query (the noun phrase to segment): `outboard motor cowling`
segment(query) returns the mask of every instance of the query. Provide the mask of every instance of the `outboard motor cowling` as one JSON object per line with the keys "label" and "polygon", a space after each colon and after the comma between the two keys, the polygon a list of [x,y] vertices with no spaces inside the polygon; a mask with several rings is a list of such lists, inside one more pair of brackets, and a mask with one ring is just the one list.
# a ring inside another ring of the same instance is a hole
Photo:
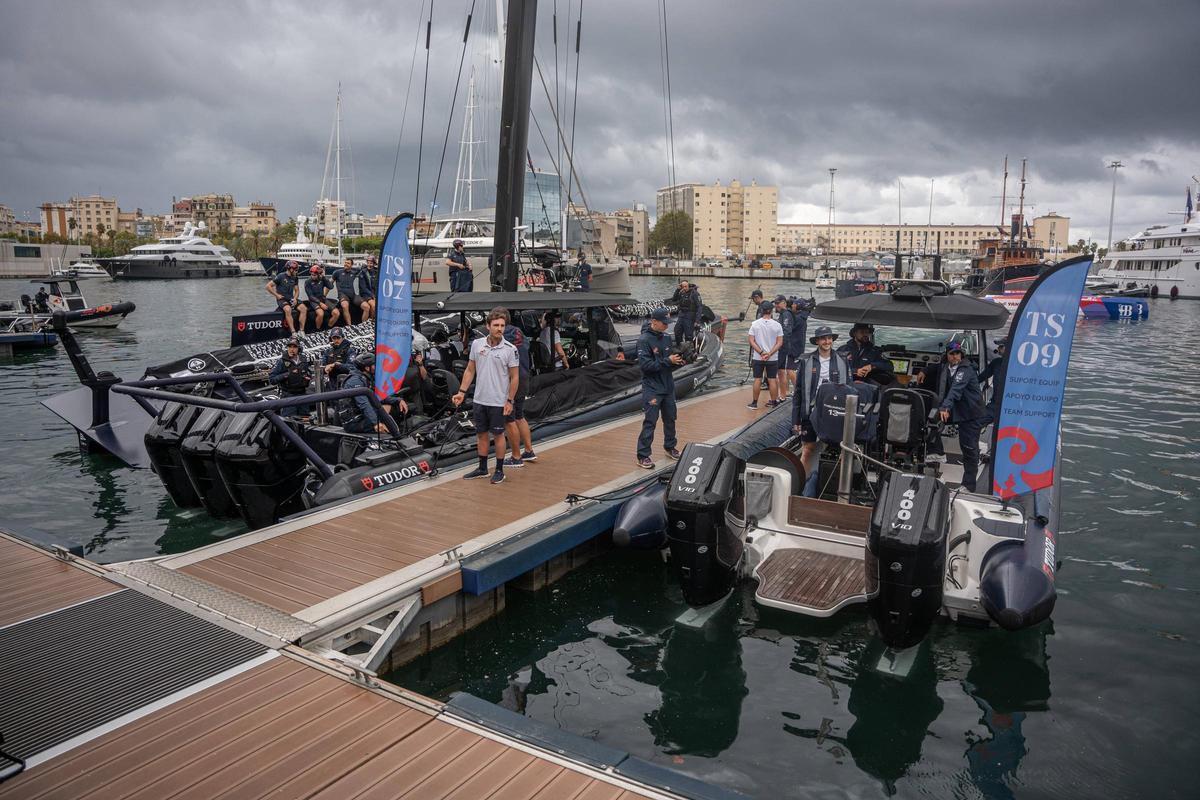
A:
{"label": "outboard motor cowling", "polygon": [[732,588],[744,545],[739,533],[727,528],[725,511],[741,469],[740,461],[718,445],[693,443],[685,448],[672,477],[666,497],[668,541],[672,562],[686,602],[695,607],[708,605],[724,597]]}
{"label": "outboard motor cowling", "polygon": [[153,470],[160,479],[170,498],[176,506],[182,508],[199,506],[201,501],[184,468],[180,448],[191,427],[203,409],[198,406],[170,402],[165,404],[156,417],[149,425],[144,436],[144,445]]}
{"label": "outboard motor cowling", "polygon": [[252,530],[268,526],[282,517],[303,509],[300,496],[307,464],[304,454],[284,438],[266,416],[255,414],[235,415],[228,424],[214,452],[214,459],[219,473],[229,494],[246,524]]}
{"label": "outboard motor cowling", "polygon": [[949,492],[942,482],[930,476],[889,472],[885,477],[872,515],[864,563],[869,613],[881,639],[892,648],[906,648],[919,643],[925,636],[941,609],[946,557],[946,539],[948,530]]}
{"label": "outboard motor cowling", "polygon": [[213,456],[226,427],[235,414],[218,409],[205,407],[196,418],[180,445],[181,461],[189,479],[206,511],[212,516],[220,518],[229,518],[238,516],[237,508],[218,471]]}

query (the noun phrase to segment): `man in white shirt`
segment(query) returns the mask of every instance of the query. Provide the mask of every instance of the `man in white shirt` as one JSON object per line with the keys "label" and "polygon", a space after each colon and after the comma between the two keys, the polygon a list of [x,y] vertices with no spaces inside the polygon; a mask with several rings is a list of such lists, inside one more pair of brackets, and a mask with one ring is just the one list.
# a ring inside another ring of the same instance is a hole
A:
{"label": "man in white shirt", "polygon": [[771,407],[779,405],[778,384],[777,378],[778,368],[778,353],[783,343],[783,329],[780,323],[772,318],[775,306],[767,301],[759,305],[759,317],[751,326],[749,332],[749,342],[752,353],[752,373],[753,377],[752,402],[746,407],[757,410],[762,387],[761,380],[765,373],[767,379],[770,398],[766,406]]}
{"label": "man in white shirt", "polygon": [[509,315],[504,308],[495,308],[488,314],[488,336],[472,341],[468,363],[459,390],[451,399],[455,407],[460,407],[473,380],[478,378],[473,400],[473,421],[477,434],[478,469],[463,476],[467,480],[489,476],[487,467],[490,438],[494,438],[497,466],[490,483],[497,484],[504,480],[503,463],[506,451],[505,416],[511,414],[519,383],[519,356],[517,348],[503,337]]}
{"label": "man in white shirt", "polygon": [[539,334],[539,340],[546,348],[552,361],[554,370],[563,369],[569,369],[569,364],[561,342],[561,335],[557,328],[558,315],[550,310],[543,318],[543,327]]}

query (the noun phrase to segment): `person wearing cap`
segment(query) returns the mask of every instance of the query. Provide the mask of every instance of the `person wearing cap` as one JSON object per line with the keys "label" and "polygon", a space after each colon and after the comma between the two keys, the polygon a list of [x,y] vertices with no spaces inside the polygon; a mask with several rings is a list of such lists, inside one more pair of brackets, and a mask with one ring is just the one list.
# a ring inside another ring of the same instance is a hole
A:
{"label": "person wearing cap", "polygon": [[[365,394],[342,399],[339,403],[339,414],[345,431],[349,433],[389,433],[389,428]],[[375,355],[367,353],[356,356],[351,363],[349,376],[343,385],[343,389],[363,388],[374,389]],[[401,414],[408,414],[407,403],[401,398],[393,398],[383,405],[384,411],[390,413],[392,404],[397,405]]]}
{"label": "person wearing cap", "polygon": [[590,292],[590,285],[593,273],[593,269],[586,259],[582,248],[579,252],[576,267],[576,272],[578,280],[578,286],[577,291],[584,292]]}
{"label": "person wearing cap", "polygon": [[880,384],[888,384],[894,382],[894,368],[878,346],[873,343],[874,326],[861,322],[853,325],[850,332],[851,340],[837,350],[845,358],[856,380],[871,380]]}
{"label": "person wearing cap", "polygon": [[665,451],[671,459],[679,459],[675,425],[677,414],[676,398],[672,367],[684,364],[681,356],[670,353],[672,342],[666,334],[670,312],[663,306],[653,311],[637,342],[637,358],[642,377],[643,426],[637,441],[636,459],[639,466],[646,469],[653,469],[655,465],[651,458],[654,431],[661,415],[663,426]]}
{"label": "person wearing cap", "polygon": [[473,278],[466,254],[464,250],[464,242],[460,239],[455,239],[452,244],[452,249],[445,259],[445,264],[449,270],[450,292],[469,292],[473,290]]}
{"label": "person wearing cap", "polygon": [[517,348],[503,336],[509,317],[507,310],[497,307],[488,312],[488,335],[471,341],[468,365],[461,381],[460,390],[450,399],[456,408],[465,401],[465,393],[478,376],[473,399],[472,419],[476,432],[479,467],[462,477],[467,480],[488,477],[489,438],[494,438],[497,464],[491,479],[492,485],[505,481],[504,462],[507,451],[505,417],[512,413],[519,385],[519,354]]}
{"label": "person wearing cap", "polygon": [[305,306],[314,313],[315,330],[321,330],[328,314],[328,322],[331,326],[335,324],[340,314],[340,310],[327,299],[327,292],[335,287],[333,281],[325,275],[322,265],[317,264],[310,267],[309,276],[304,282]]}
{"label": "person wearing cap", "polygon": [[801,458],[808,477],[803,493],[806,497],[815,497],[817,493],[818,460],[820,448],[811,419],[818,388],[825,383],[846,383],[850,381],[850,368],[845,358],[833,350],[833,343],[838,336],[827,326],[819,326],[808,341],[817,347],[798,362],[792,415],[793,431],[801,436],[802,444]]}
{"label": "person wearing cap", "polygon": [[370,304],[356,294],[358,290],[357,283],[358,271],[350,260],[346,259],[342,267],[333,271],[330,276],[337,288],[342,321],[348,325],[353,324],[352,309],[358,309],[361,315],[359,321],[367,321],[370,317]]}
{"label": "person wearing cap", "polygon": [[329,332],[330,346],[322,358],[322,368],[327,377],[332,380],[338,375],[349,371],[352,361],[356,355],[356,351],[349,341],[345,339],[343,328],[334,326]]}
{"label": "person wearing cap", "polygon": [[518,385],[511,412],[505,417],[506,429],[506,436],[512,455],[504,460],[504,466],[510,468],[520,468],[527,462],[536,462],[537,456],[533,449],[531,429],[525,415],[524,407],[526,398],[529,392],[532,364],[528,338],[520,327],[512,323],[505,309],[506,317],[503,337],[516,347],[518,352]]}
{"label": "person wearing cap", "polygon": [[783,295],[776,295],[774,302],[776,320],[780,323],[783,333],[783,339],[778,355],[778,397],[783,398],[789,395],[794,375],[790,370],[794,370],[794,366],[788,367],[791,351],[791,341],[795,320],[789,308],[787,298]]}
{"label": "person wearing cap", "polygon": [[799,362],[807,348],[807,327],[809,316],[815,304],[797,297],[793,297],[788,300],[793,319],[793,324],[789,346],[789,353],[788,368],[793,374],[789,377],[794,381]]}
{"label": "person wearing cap", "polygon": [[964,350],[959,342],[953,341],[947,345],[943,365],[938,374],[938,393],[939,401],[938,414],[942,422],[957,425],[958,439],[962,455],[963,476],[961,486],[969,491],[975,492],[979,458],[979,436],[986,417],[978,376],[974,367],[964,356]]}
{"label": "person wearing cap", "polygon": [[671,300],[677,303],[678,311],[674,334],[674,340],[676,345],[694,338],[694,331],[697,319],[700,313],[702,302],[698,289],[687,280],[682,280]]}
{"label": "person wearing cap", "polygon": [[771,408],[781,403],[778,391],[778,353],[783,345],[783,328],[773,317],[775,306],[769,302],[763,302],[759,307],[759,318],[750,326],[748,339],[752,355],[752,400],[746,408],[757,409],[762,387],[761,380],[767,378],[770,399],[766,405]]}
{"label": "person wearing cap", "polygon": [[[296,397],[306,395],[312,376],[312,369],[310,363],[302,350],[300,340],[293,336],[286,341],[285,350],[269,373],[268,378],[269,383],[278,386],[282,397]],[[310,410],[306,404],[282,408],[280,412],[283,416],[308,414]]]}
{"label": "person wearing cap", "polygon": [[378,266],[375,257],[368,257],[364,265],[358,270],[357,287],[357,295],[368,307],[364,316],[364,320],[375,317],[377,306],[376,298],[378,279]]}
{"label": "person wearing cap", "polygon": [[[266,289],[276,300],[278,309],[283,315],[284,328],[293,335],[303,332],[306,320],[307,306],[298,302],[299,294],[299,264],[294,261],[288,261],[284,272],[278,274],[267,283]],[[298,325],[293,317],[293,313],[298,313],[299,320]]]}
{"label": "person wearing cap", "polygon": [[991,359],[979,376],[978,380],[981,386],[990,380],[991,386],[991,392],[987,407],[987,422],[993,423],[998,422],[999,401],[1003,395],[1006,378],[1006,360],[1007,338],[1000,338],[995,342],[997,354],[995,358]]}

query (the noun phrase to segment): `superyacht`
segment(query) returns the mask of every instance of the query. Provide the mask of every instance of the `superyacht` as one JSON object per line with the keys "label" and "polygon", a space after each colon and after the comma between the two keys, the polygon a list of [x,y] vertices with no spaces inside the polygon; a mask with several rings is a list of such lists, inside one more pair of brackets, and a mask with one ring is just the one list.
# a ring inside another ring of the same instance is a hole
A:
{"label": "superyacht", "polygon": [[161,239],[157,242],[132,248],[127,255],[99,260],[115,279],[168,279],[237,277],[242,273],[233,256],[225,247],[215,244],[203,235],[206,231],[203,221],[197,225],[187,222],[181,234]]}
{"label": "superyacht", "polygon": [[1113,251],[1105,256],[1097,273],[1100,278],[1117,283],[1119,291],[1131,289],[1148,289],[1150,296],[1191,299],[1200,299],[1200,221],[1186,221],[1152,226],[1126,241],[1126,249]]}

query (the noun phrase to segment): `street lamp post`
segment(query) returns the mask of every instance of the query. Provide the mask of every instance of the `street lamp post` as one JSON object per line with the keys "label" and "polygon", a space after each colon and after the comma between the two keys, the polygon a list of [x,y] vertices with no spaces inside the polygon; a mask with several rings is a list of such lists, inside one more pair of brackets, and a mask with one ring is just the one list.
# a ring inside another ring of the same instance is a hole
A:
{"label": "street lamp post", "polygon": [[1110,219],[1109,223],[1107,252],[1112,252],[1112,236],[1113,222],[1115,210],[1115,195],[1117,175],[1117,170],[1125,166],[1118,160],[1110,163],[1107,167],[1113,170],[1113,179],[1111,200],[1110,207]]}

